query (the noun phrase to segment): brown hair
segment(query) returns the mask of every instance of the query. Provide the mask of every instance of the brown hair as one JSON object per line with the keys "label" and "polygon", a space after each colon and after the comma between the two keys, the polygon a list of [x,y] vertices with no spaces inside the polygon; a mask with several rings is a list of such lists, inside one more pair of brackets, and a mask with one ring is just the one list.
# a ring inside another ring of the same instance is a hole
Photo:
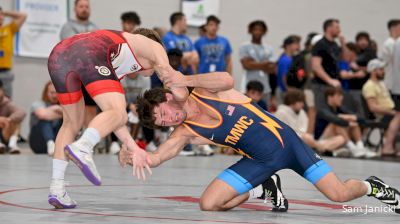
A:
{"label": "brown hair", "polygon": [[341,88],[333,87],[329,86],[331,87],[327,87],[325,91],[325,96],[326,100],[329,96],[333,96],[337,94],[342,95],[344,94],[343,90]]}
{"label": "brown hair", "polygon": [[287,105],[292,105],[298,102],[303,102],[305,101],[305,97],[303,92],[299,89],[289,89],[285,95],[284,98],[284,104]]}
{"label": "brown hair", "polygon": [[46,103],[51,103],[47,93],[49,87],[52,83],[52,81],[48,81],[45,85],[44,89],[42,91],[42,97],[41,99]]}
{"label": "brown hair", "polygon": [[143,28],[138,28],[133,31],[133,34],[139,34],[144,36],[164,46],[160,37],[158,33],[155,31],[151,29]]}
{"label": "brown hair", "polygon": [[138,95],[136,105],[137,106],[136,110],[139,117],[139,119],[144,126],[150,128],[162,128],[162,127],[155,124],[154,109],[157,106],[162,103],[167,101],[166,94],[167,93],[173,93],[168,89],[159,88],[156,88],[148,90],[142,95]]}

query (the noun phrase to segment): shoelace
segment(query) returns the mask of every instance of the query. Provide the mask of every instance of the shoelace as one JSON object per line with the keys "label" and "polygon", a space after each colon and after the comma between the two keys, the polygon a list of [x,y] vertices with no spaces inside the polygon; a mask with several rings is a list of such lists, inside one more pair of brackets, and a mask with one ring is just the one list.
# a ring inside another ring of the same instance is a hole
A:
{"label": "shoelace", "polygon": [[378,188],[378,193],[376,193],[376,197],[381,198],[389,198],[390,196],[390,200],[391,199],[395,197],[395,194],[394,190],[390,189],[388,189],[381,187],[383,188]]}

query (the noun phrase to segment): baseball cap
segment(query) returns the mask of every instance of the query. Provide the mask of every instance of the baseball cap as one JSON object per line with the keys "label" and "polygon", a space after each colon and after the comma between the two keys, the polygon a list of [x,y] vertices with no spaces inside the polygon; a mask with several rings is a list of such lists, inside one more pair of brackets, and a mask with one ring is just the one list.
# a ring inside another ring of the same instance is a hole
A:
{"label": "baseball cap", "polygon": [[369,62],[367,66],[367,71],[370,73],[376,69],[382,68],[385,67],[385,63],[382,61],[378,59],[374,59],[370,61]]}

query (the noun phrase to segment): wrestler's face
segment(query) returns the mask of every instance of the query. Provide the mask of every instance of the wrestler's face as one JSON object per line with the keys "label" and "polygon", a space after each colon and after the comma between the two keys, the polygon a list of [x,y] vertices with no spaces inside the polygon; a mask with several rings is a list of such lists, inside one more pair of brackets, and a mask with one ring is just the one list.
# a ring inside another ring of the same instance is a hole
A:
{"label": "wrestler's face", "polygon": [[75,6],[75,13],[78,20],[82,20],[85,21],[89,19],[90,13],[90,5],[89,0],[79,0]]}
{"label": "wrestler's face", "polygon": [[166,93],[167,101],[160,104],[156,107],[154,109],[155,124],[158,126],[166,127],[175,126],[182,124],[186,118],[187,114],[186,113],[180,105],[175,101],[171,93]]}

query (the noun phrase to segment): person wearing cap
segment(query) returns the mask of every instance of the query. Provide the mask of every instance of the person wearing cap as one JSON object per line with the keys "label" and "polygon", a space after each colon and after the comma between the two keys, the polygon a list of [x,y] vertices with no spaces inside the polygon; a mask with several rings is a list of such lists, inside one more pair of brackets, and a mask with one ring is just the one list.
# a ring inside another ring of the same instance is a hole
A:
{"label": "person wearing cap", "polygon": [[300,42],[301,38],[299,36],[295,35],[290,35],[284,39],[282,47],[283,47],[284,51],[278,60],[277,65],[277,83],[278,87],[277,92],[277,97],[278,103],[284,102],[283,101],[283,94],[287,91],[286,76],[289,70],[292,63],[292,59],[295,54],[299,52],[300,46]]}
{"label": "person wearing cap", "polygon": [[383,147],[381,152],[382,156],[395,156],[396,154],[394,147],[394,141],[400,127],[400,113],[396,113],[394,109],[395,105],[391,97],[388,89],[385,85],[383,80],[385,75],[384,69],[385,63],[378,59],[374,59],[369,62],[367,66],[367,70],[370,74],[370,79],[363,85],[362,92],[363,96],[366,100],[369,110],[373,113],[375,117],[379,119],[383,122],[388,124],[388,128],[385,132],[385,138]]}

